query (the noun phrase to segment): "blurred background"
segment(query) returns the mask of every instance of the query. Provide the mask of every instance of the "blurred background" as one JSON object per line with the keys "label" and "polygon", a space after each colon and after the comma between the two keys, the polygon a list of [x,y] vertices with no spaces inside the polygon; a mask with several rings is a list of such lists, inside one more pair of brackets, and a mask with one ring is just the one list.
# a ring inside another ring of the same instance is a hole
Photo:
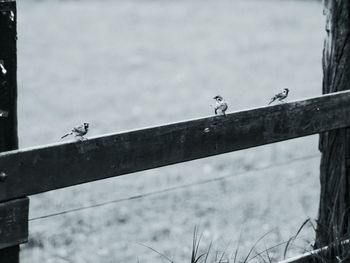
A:
{"label": "blurred background", "polygon": [[[213,96],[220,94],[228,101],[230,111],[264,106],[275,93],[285,87],[290,89],[289,101],[321,94],[322,74],[321,64],[324,30],[324,20],[321,1],[269,0],[160,0],[50,1],[18,0],[18,101],[20,148],[59,142],[60,137],[74,126],[88,120],[90,124],[89,136],[92,136],[212,115]],[[53,213],[125,198],[191,183],[196,185],[142,198],[118,202],[106,206],[30,221],[30,240],[21,249],[21,263],[36,262],[103,262],[167,262],[146,246],[152,247],[177,262],[189,262],[194,228],[197,224],[202,235],[201,249],[205,249],[213,241],[213,253],[225,251],[225,258],[230,257],[238,245],[240,255],[244,256],[258,238],[270,232],[258,245],[263,249],[288,240],[308,217],[315,218],[317,214],[319,193],[319,168],[318,135],[303,138],[96,182],[38,195],[31,197],[30,219]],[[304,229],[299,245],[305,249],[314,236],[312,229]],[[278,246],[270,256],[279,259],[283,256]],[[301,251],[293,247],[288,255],[293,255]],[[216,179],[209,183],[195,184],[210,179]]]}

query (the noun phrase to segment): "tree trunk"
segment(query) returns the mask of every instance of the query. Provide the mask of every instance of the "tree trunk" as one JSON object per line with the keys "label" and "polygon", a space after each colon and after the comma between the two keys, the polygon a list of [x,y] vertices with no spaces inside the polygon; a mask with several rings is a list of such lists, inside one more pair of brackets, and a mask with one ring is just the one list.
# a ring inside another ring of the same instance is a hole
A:
{"label": "tree trunk", "polygon": [[[339,239],[348,237],[350,233],[350,209],[350,175],[348,166],[350,155],[350,134],[349,129],[340,129],[320,134],[319,148],[322,154],[320,170],[320,176],[321,190],[318,221],[315,246],[319,248]],[[326,17],[326,36],[324,44],[323,59],[323,93],[329,93],[350,89],[350,0],[324,0],[324,14]]]}

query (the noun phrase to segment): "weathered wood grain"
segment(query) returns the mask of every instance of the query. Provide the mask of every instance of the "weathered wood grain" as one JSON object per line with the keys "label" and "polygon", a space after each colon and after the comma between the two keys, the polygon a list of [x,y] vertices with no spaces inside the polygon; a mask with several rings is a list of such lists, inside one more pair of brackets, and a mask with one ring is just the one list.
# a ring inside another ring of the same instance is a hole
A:
{"label": "weathered wood grain", "polygon": [[26,242],[28,238],[28,220],[29,200],[27,197],[18,199],[6,202],[0,203],[0,252],[1,249],[20,244]]}
{"label": "weathered wood grain", "polygon": [[[339,129],[321,134],[319,143],[322,154],[321,161],[320,178],[321,186],[318,222],[315,247],[322,247],[338,239],[349,236],[350,232],[350,171],[346,166],[346,160],[350,158],[350,129]],[[329,93],[348,90],[350,81],[350,1],[346,0],[324,0],[324,13],[326,16],[326,36],[324,44],[323,59],[323,93]],[[350,116],[344,116],[344,118],[349,118]]]}
{"label": "weathered wood grain", "polygon": [[350,122],[350,92],[343,92],[300,101],[237,112],[218,117],[210,117],[122,133],[107,135],[80,142],[74,142],[14,151],[0,154],[0,172],[6,173],[7,177],[0,185],[0,201],[38,193],[87,182],[163,166],[257,146],[349,126]]}

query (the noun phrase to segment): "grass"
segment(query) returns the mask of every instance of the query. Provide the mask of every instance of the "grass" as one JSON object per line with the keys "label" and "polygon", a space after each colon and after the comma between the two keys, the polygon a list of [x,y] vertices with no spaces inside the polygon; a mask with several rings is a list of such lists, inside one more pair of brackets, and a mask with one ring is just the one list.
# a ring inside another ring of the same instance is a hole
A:
{"label": "grass", "polygon": [[[211,242],[208,247],[208,248],[200,252],[200,246],[202,235],[198,236],[198,232],[199,230],[197,226],[195,226],[193,233],[191,255],[190,263],[210,263],[208,262],[217,263],[246,263],[254,261],[252,260],[257,260],[261,263],[269,263],[274,262],[270,255],[269,251],[279,246],[283,245],[283,243],[275,246],[269,248],[265,248],[263,251],[257,252],[253,255],[259,242],[260,242],[267,236],[272,232],[269,231],[263,235],[257,240],[255,242],[246,255],[242,257],[239,257],[239,251],[241,236],[240,237],[236,248],[234,252],[231,256],[227,255],[228,251],[228,246],[221,252],[219,251],[213,252],[212,247],[213,243]],[[171,263],[175,263],[174,259],[170,259],[169,257],[155,249],[150,247],[143,244],[139,244],[145,247],[158,254],[162,258]],[[287,242],[283,242],[287,243],[286,248],[291,243]]]}
{"label": "grass", "polygon": [[[285,263],[287,252],[291,247],[295,247],[299,249],[300,253],[299,257],[303,255],[304,261],[299,258],[299,262],[288,258],[288,262],[336,263],[348,262],[350,258],[350,252],[349,248],[350,242],[349,235],[344,236],[339,234],[341,232],[333,230],[335,229],[329,230],[329,236],[332,236],[334,241],[327,246],[316,249],[303,248],[294,244],[296,240],[301,238],[300,234],[308,224],[316,233],[316,227],[312,220],[308,217],[302,224],[295,235],[294,235],[285,242],[266,248],[258,253],[256,250],[257,245],[273,231],[269,231],[263,235],[253,244],[248,253],[244,256],[239,257],[239,252],[241,236],[239,238],[235,251],[231,256],[227,255],[228,246],[221,252],[217,251],[214,253],[212,249],[213,244],[212,241],[206,249],[200,249],[200,244],[203,236],[198,234],[199,229],[196,225],[193,232],[192,243],[191,256],[190,260],[185,262],[196,263],[246,263],[250,262],[267,263],[277,263],[282,261],[272,257],[269,252],[276,248],[284,246],[283,258]],[[166,255],[153,248],[150,247],[143,244],[139,244],[158,254],[162,258],[171,263],[176,263],[175,259],[171,259]]]}
{"label": "grass", "polygon": [[[148,0],[114,1],[18,1],[18,37],[19,131],[21,147],[56,142],[70,128],[84,121],[91,123],[91,136],[214,114],[210,106],[213,95],[220,94],[229,102],[229,111],[266,105],[271,95],[286,85],[291,89],[290,100],[319,95],[322,81],[321,61],[324,25],[321,4],[315,2],[259,0],[152,1]],[[211,240],[218,248],[225,247],[240,234],[241,225],[245,225],[240,244],[239,254],[247,255],[257,237],[271,229],[274,231],[264,239],[267,247],[286,241],[306,216],[315,217],[317,213],[319,189],[318,160],[306,160],[258,173],[254,172],[215,183],[177,191],[167,195],[161,195],[30,223],[30,242],[22,248],[21,262],[55,262],[93,263],[135,262],[137,254],[144,262],[155,262],[158,255],[136,244],[143,243],[167,254],[175,253],[177,262],[185,262],[191,252],[191,244],[183,241],[191,240],[193,224],[200,224],[203,231],[202,246],[209,247]],[[254,167],[259,167],[296,157],[317,153],[317,135],[248,150],[69,188],[31,197],[30,217],[115,199],[231,174]]]}

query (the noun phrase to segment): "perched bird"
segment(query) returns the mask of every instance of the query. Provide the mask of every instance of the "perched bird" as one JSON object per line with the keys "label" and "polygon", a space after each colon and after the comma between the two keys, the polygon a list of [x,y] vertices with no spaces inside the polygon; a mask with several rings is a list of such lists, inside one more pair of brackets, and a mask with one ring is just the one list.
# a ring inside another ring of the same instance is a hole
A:
{"label": "perched bird", "polygon": [[70,132],[62,136],[61,139],[62,139],[70,135],[74,135],[77,139],[83,140],[85,139],[84,135],[86,135],[88,131],[89,127],[89,123],[84,122],[83,125],[78,126],[73,128]]}
{"label": "perched bird", "polygon": [[289,91],[288,87],[287,89],[286,87],[284,90],[278,93],[273,97],[271,99],[269,103],[267,104],[269,105],[275,101],[277,100],[281,102],[285,99],[287,98]]}
{"label": "perched bird", "polygon": [[227,110],[228,106],[224,99],[219,95],[218,95],[213,98],[214,100],[215,98],[216,102],[214,107],[215,115],[225,115],[225,111]]}

